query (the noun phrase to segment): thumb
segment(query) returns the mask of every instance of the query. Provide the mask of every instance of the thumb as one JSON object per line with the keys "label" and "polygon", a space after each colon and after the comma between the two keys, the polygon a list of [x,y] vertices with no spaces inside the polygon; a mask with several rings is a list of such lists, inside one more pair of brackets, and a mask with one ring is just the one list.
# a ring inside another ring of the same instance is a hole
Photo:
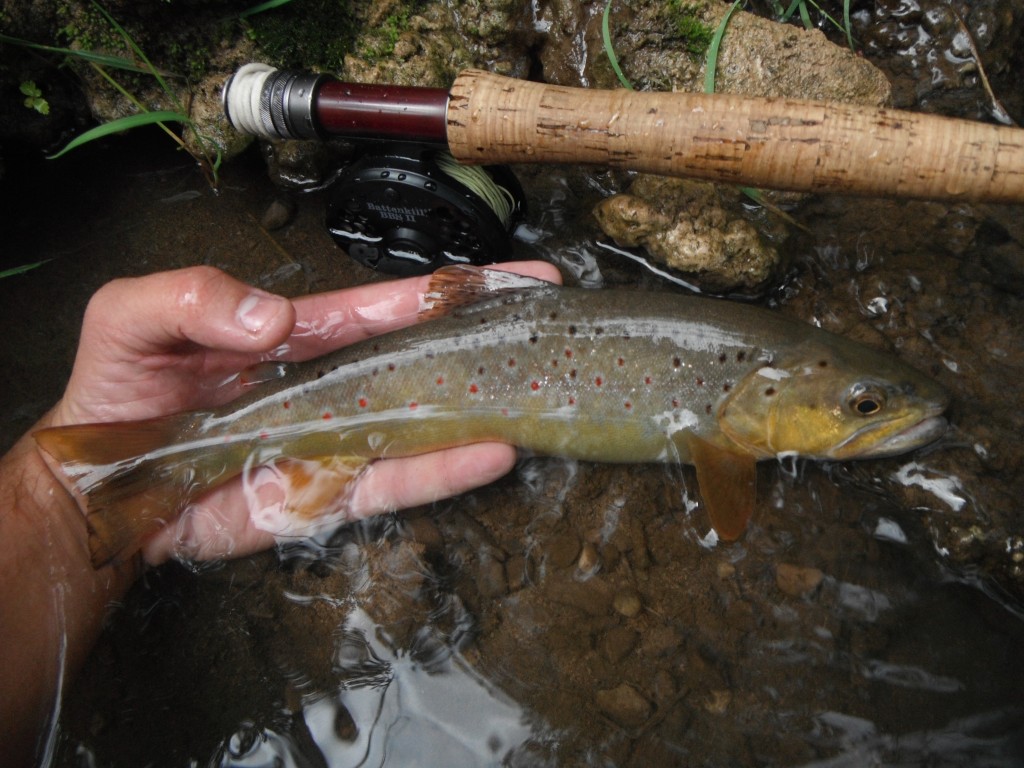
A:
{"label": "thumb", "polygon": [[95,294],[87,309],[82,332],[93,331],[101,341],[116,340],[126,354],[142,355],[165,352],[187,342],[214,349],[238,351],[266,351],[276,346],[287,338],[295,324],[295,311],[290,300],[254,288],[217,269],[210,267],[192,267],[174,271],[158,273],[138,278],[119,279],[105,285]]}

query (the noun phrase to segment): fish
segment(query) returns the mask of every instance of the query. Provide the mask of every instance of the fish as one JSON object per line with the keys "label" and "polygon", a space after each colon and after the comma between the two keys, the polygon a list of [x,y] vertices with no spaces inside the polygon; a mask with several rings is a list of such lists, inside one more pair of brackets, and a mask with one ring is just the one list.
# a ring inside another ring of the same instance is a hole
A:
{"label": "fish", "polygon": [[[39,447],[52,457],[84,509],[94,566],[132,556],[146,539],[203,494],[257,466],[275,466],[312,490],[288,509],[301,520],[315,520],[327,499],[346,487],[373,461],[487,441],[505,442],[536,454],[615,463],[676,462],[695,466],[698,491],[713,529],[723,541],[737,540],[747,528],[756,502],[756,462],[794,456],[834,462],[899,455],[937,440],[947,429],[948,392],[936,382],[896,357],[762,307],[669,292],[563,287],[521,275],[456,265],[434,272],[421,309],[421,322],[303,363],[262,362],[245,374],[253,383],[246,394],[224,406],[142,421],[48,427],[34,433]],[[325,490],[310,478],[329,477]]]}

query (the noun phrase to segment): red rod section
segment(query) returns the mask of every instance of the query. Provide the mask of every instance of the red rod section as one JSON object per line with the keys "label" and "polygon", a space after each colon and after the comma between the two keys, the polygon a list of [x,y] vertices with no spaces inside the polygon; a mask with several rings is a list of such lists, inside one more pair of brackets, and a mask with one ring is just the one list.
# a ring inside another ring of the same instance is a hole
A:
{"label": "red rod section", "polygon": [[315,119],[322,131],[331,135],[446,144],[448,89],[347,83],[328,79],[320,84],[314,100]]}

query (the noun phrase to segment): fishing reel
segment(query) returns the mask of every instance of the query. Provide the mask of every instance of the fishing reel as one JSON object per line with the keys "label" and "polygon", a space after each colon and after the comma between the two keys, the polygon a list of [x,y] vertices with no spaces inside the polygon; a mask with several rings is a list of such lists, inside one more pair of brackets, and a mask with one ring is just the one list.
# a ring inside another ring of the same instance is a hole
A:
{"label": "fishing reel", "polygon": [[391,274],[407,276],[429,273],[443,266],[455,264],[483,265],[510,259],[512,234],[525,213],[525,196],[516,178],[506,166],[464,166],[456,162],[446,150],[426,144],[376,143],[365,146],[355,161],[343,169],[330,188],[326,224],[334,240],[349,256],[367,267]]}

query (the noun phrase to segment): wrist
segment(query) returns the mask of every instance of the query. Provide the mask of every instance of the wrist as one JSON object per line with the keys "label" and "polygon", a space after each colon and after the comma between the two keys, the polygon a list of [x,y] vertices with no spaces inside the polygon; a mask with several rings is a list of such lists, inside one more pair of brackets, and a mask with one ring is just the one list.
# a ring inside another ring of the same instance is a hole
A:
{"label": "wrist", "polygon": [[[74,674],[83,663],[102,628],[108,605],[122,598],[137,575],[134,562],[93,570],[89,557],[88,531],[80,509],[50,470],[30,434],[22,437],[0,461],[0,611],[0,647],[4,647],[5,663],[0,666],[0,689],[9,693],[0,698],[0,721],[6,724],[14,752],[30,748],[39,730],[53,711],[53,697],[62,678]],[[52,412],[38,424],[36,428],[51,424]],[[0,734],[0,746],[7,740]]]}

